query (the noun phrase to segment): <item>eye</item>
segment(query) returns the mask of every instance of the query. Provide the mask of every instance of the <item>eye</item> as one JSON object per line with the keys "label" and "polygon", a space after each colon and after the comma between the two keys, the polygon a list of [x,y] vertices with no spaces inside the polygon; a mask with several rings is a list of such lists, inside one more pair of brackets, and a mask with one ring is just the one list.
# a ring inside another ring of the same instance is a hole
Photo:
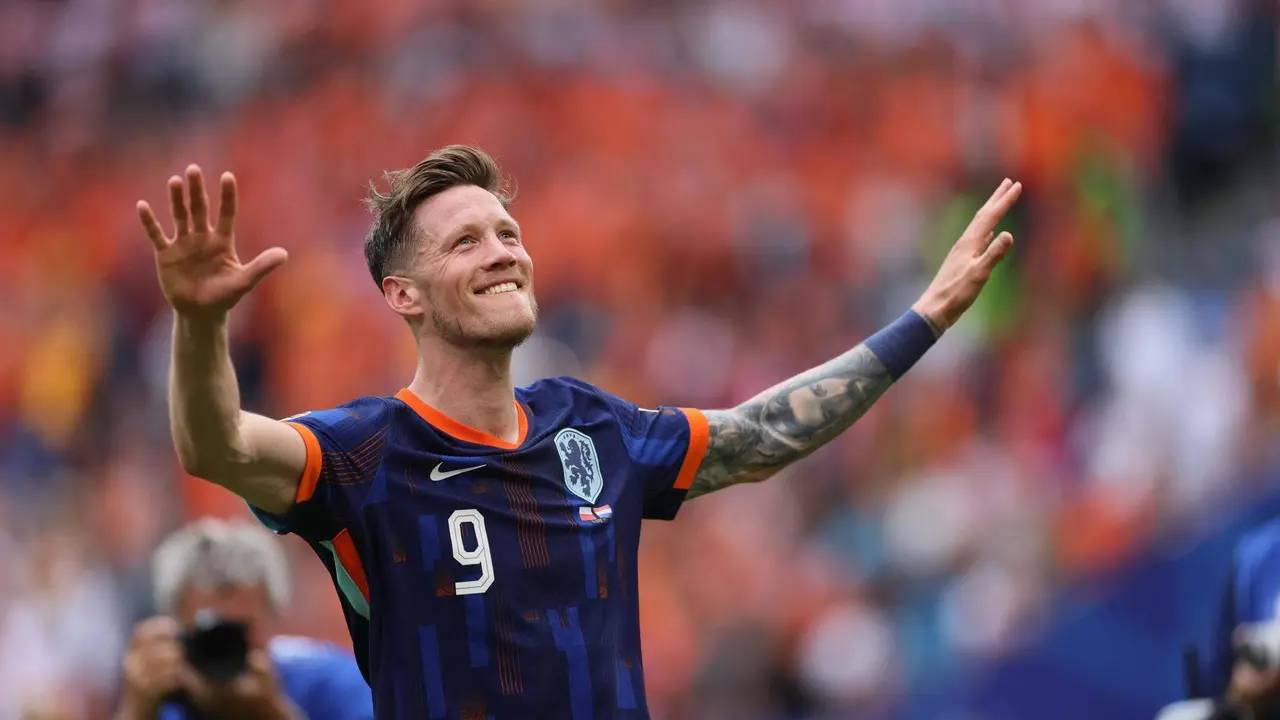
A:
{"label": "eye", "polygon": [[499,237],[504,240],[518,241],[518,237],[514,231],[509,230],[505,230],[499,233]]}
{"label": "eye", "polygon": [[456,241],[455,246],[460,246],[468,244],[475,244],[477,241],[473,237],[469,236],[464,236]]}

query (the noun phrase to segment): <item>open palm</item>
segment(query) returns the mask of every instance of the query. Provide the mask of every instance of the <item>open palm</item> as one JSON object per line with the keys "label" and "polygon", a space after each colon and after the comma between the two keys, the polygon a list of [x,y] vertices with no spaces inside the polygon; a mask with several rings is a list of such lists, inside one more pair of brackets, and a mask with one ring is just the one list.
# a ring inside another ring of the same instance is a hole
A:
{"label": "open palm", "polygon": [[221,200],[216,227],[210,225],[208,200],[201,169],[194,164],[186,169],[186,179],[175,176],[169,179],[168,186],[175,231],[173,237],[166,236],[149,205],[141,200],[137,207],[140,219],[154,247],[158,277],[164,295],[175,311],[189,315],[217,315],[227,312],[266,275],[287,260],[287,252],[280,248],[269,248],[247,263],[242,263],[236,251],[234,233],[237,199],[236,181],[230,172],[221,176]]}
{"label": "open palm", "polygon": [[949,252],[926,291],[913,308],[943,329],[951,326],[975,301],[997,265],[1008,255],[1014,244],[1014,237],[1008,231],[995,235],[995,229],[1021,195],[1022,184],[1006,179],[982,207]]}

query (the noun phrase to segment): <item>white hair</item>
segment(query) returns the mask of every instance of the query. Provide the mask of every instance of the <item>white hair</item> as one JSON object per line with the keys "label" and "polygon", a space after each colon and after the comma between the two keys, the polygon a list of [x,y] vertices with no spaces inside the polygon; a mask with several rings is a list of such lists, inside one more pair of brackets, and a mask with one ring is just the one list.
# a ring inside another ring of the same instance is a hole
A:
{"label": "white hair", "polygon": [[166,538],[154,554],[152,567],[154,600],[159,611],[170,615],[176,611],[181,593],[191,588],[216,589],[232,586],[261,586],[266,592],[273,611],[280,612],[285,608],[290,591],[290,576],[284,553],[273,534],[258,526],[244,522],[233,522],[215,518],[204,518],[182,528]]}

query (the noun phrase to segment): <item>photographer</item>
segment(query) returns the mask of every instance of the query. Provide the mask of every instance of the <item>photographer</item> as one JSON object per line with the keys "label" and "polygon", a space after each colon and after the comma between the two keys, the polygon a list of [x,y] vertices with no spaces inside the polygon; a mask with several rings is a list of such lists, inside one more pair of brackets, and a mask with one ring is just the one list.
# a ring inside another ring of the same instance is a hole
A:
{"label": "photographer", "polygon": [[1280,718],[1280,521],[1273,521],[1247,534],[1237,545],[1232,557],[1230,573],[1212,640],[1205,680],[1208,695],[1225,699],[1230,706],[1240,709],[1243,716],[1257,718]]}
{"label": "photographer", "polygon": [[270,635],[272,621],[288,601],[289,570],[275,536],[254,525],[205,518],[171,535],[156,552],[153,561],[155,600],[161,615],[138,623],[123,665],[124,685],[116,720],[176,720],[187,718],[266,720],[305,718],[312,720],[350,720],[373,717],[371,693],[352,656],[315,640]]}

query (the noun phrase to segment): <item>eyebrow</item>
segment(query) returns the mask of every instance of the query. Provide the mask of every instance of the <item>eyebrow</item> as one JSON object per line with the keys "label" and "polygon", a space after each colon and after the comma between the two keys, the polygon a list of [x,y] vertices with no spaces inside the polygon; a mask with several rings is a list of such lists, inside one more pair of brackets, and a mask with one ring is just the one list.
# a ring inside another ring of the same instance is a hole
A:
{"label": "eyebrow", "polygon": [[[462,234],[467,234],[474,233],[481,229],[483,223],[474,221],[468,221],[457,228],[447,236],[453,238],[462,236]],[[514,229],[518,234],[522,232],[522,229],[517,221],[512,218],[501,218],[497,220],[496,224],[500,226],[506,226]]]}

